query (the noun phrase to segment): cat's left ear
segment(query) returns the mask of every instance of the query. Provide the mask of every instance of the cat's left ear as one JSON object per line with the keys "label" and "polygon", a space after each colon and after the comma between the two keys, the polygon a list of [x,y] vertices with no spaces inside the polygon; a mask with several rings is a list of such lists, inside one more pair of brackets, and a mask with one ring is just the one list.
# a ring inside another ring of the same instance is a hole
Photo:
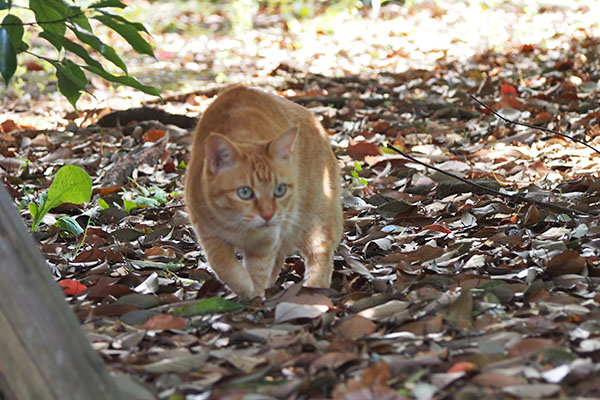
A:
{"label": "cat's left ear", "polygon": [[269,145],[269,153],[278,159],[282,161],[286,161],[290,158],[299,130],[299,126],[295,126],[285,131],[279,138],[272,141]]}

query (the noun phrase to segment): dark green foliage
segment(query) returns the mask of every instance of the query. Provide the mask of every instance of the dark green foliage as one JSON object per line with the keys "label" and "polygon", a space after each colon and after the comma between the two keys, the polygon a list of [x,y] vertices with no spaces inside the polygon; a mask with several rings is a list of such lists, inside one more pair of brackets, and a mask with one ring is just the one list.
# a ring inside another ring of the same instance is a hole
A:
{"label": "dark green foliage", "polygon": [[[49,42],[58,52],[60,59],[51,59],[37,56],[50,64],[56,69],[59,90],[75,108],[81,93],[87,89],[88,81],[84,69],[111,82],[129,86],[149,94],[160,96],[159,90],[151,86],[144,85],[129,75],[126,64],[112,47],[103,42],[94,33],[88,18],[95,19],[124,38],[136,52],[154,57],[152,47],[140,33],[149,33],[141,23],[132,22],[123,17],[109,12],[106,8],[123,8],[127,6],[119,0],[99,0],[82,9],[63,0],[29,0],[27,5],[12,1],[0,0],[0,10],[8,12],[0,24],[0,72],[6,85],[15,72],[17,65],[17,54],[28,50],[29,46],[23,38],[24,25],[32,25],[39,28],[38,36]],[[91,54],[102,56],[123,71],[124,75],[115,75],[107,71],[100,60],[94,58]],[[29,10],[32,14],[32,20],[25,22],[12,13],[13,7]],[[64,35],[70,31],[78,40],[72,40]]]}

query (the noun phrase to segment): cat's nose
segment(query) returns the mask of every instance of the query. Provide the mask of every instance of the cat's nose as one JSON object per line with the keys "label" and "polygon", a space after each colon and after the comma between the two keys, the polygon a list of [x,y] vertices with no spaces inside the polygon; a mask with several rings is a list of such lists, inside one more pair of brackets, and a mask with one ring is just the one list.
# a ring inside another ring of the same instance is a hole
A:
{"label": "cat's nose", "polygon": [[267,222],[273,217],[274,213],[272,212],[268,213],[261,213],[260,215],[262,219],[266,222]]}

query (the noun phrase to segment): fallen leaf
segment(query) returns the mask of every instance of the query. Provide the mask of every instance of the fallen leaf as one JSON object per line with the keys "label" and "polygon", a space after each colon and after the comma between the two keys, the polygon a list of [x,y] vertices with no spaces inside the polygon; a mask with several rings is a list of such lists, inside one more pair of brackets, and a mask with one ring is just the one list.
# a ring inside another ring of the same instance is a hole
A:
{"label": "fallen leaf", "polygon": [[69,279],[64,279],[58,282],[58,284],[63,288],[63,292],[68,295],[77,295],[87,289],[87,287],[79,282],[80,281]]}
{"label": "fallen leaf", "polygon": [[552,277],[569,274],[579,274],[583,272],[587,264],[586,258],[580,256],[577,250],[571,249],[567,249],[561,253],[555,256],[550,260],[546,268],[548,275]]}
{"label": "fallen leaf", "polygon": [[501,388],[507,386],[518,385],[522,383],[521,379],[516,377],[504,374],[497,372],[483,372],[476,375],[470,382],[483,386],[494,388]]}
{"label": "fallen leaf", "polygon": [[153,247],[145,250],[144,253],[148,259],[153,260],[151,259],[162,258],[173,258],[177,257],[175,252],[172,248],[157,246],[153,246]]}
{"label": "fallen leaf", "polygon": [[474,364],[470,362],[462,361],[464,362],[458,362],[452,365],[447,371],[447,373],[466,372],[474,371],[477,370],[477,366]]}
{"label": "fallen leaf", "polygon": [[236,302],[218,297],[211,297],[186,306],[174,309],[171,314],[182,317],[190,317],[190,316],[216,313],[223,313],[239,311],[246,307]]}
{"label": "fallen leaf", "polygon": [[309,372],[313,374],[322,369],[334,370],[341,367],[345,364],[357,361],[362,359],[358,354],[350,352],[330,352],[318,358],[310,365]]}
{"label": "fallen leaf", "polygon": [[392,300],[386,303],[370,308],[366,309],[358,313],[359,316],[372,320],[381,320],[395,316],[401,313],[405,313],[408,314],[408,308],[411,303],[397,300]]}
{"label": "fallen leaf", "polygon": [[150,129],[145,132],[144,133],[142,137],[143,142],[156,142],[164,137],[165,137],[166,133],[164,130],[154,129]]}
{"label": "fallen leaf", "polygon": [[520,341],[509,348],[508,351],[509,356],[514,357],[524,357],[538,352],[542,350],[551,349],[557,349],[562,348],[554,341],[549,339],[535,338],[527,338]]}
{"label": "fallen leaf", "polygon": [[169,329],[182,330],[186,327],[186,322],[184,318],[180,317],[176,317],[172,315],[168,314],[160,314],[152,317],[145,323],[141,327],[141,329],[152,330],[165,330]]}
{"label": "fallen leaf", "polygon": [[352,341],[359,339],[374,333],[376,329],[376,325],[368,319],[355,314],[343,320],[332,330],[344,339]]}
{"label": "fallen leaf", "polygon": [[515,87],[509,84],[503,84],[501,88],[501,94],[503,95],[516,96],[518,95],[517,91]]}
{"label": "fallen leaf", "polygon": [[348,146],[347,153],[355,160],[363,160],[367,156],[376,156],[380,155],[379,147],[372,143],[365,141],[359,141],[352,145]]}
{"label": "fallen leaf", "polygon": [[275,322],[278,323],[303,318],[313,319],[328,311],[330,307],[328,305],[316,304],[301,304],[286,302],[280,302],[275,309]]}
{"label": "fallen leaf", "polygon": [[132,293],[132,290],[127,286],[119,284],[110,285],[108,284],[98,284],[88,288],[86,292],[87,298],[93,300],[101,300],[108,296],[118,298],[124,295]]}

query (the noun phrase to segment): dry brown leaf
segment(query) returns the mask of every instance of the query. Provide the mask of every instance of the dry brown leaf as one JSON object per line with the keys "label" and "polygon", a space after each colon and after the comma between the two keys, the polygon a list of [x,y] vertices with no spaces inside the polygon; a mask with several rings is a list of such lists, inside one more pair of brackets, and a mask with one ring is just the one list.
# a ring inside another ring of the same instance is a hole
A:
{"label": "dry brown leaf", "polygon": [[566,249],[564,252],[552,258],[549,262],[546,268],[547,273],[552,277],[569,274],[579,274],[583,272],[586,267],[587,262],[585,258],[581,257],[577,251],[573,249]]}
{"label": "dry brown leaf", "polygon": [[378,147],[372,143],[364,141],[360,141],[355,143],[356,144],[350,145],[347,149],[347,153],[355,160],[363,160],[367,156],[377,156],[381,154]]}
{"label": "dry brown leaf", "polygon": [[148,131],[144,132],[143,137],[142,135],[143,142],[156,142],[161,139],[167,134],[164,130],[156,129],[149,129]]}
{"label": "dry brown leaf", "polygon": [[343,320],[334,327],[333,331],[345,339],[353,341],[364,337],[374,333],[376,329],[376,325],[368,319],[355,314]]}
{"label": "dry brown leaf", "polygon": [[155,246],[153,247],[145,250],[144,253],[149,260],[155,259],[158,258],[174,258],[176,257],[176,253],[173,249],[168,247]]}
{"label": "dry brown leaf", "polygon": [[330,352],[318,358],[310,365],[309,372],[313,374],[322,369],[334,370],[341,367],[345,364],[363,359],[358,354],[351,352]]}
{"label": "dry brown leaf", "polygon": [[165,330],[169,329],[182,330],[185,328],[186,322],[184,318],[180,317],[176,317],[172,315],[168,314],[160,314],[152,317],[141,326],[142,329],[151,330]]}
{"label": "dry brown leaf", "polygon": [[514,357],[522,357],[531,355],[540,351],[552,348],[558,349],[561,348],[555,341],[547,339],[537,338],[527,338],[520,341],[508,349],[509,356]]}
{"label": "dry brown leaf", "polygon": [[518,385],[522,383],[522,380],[516,377],[496,372],[482,372],[471,379],[471,382],[475,384],[487,387],[496,388],[501,388],[507,386]]}

